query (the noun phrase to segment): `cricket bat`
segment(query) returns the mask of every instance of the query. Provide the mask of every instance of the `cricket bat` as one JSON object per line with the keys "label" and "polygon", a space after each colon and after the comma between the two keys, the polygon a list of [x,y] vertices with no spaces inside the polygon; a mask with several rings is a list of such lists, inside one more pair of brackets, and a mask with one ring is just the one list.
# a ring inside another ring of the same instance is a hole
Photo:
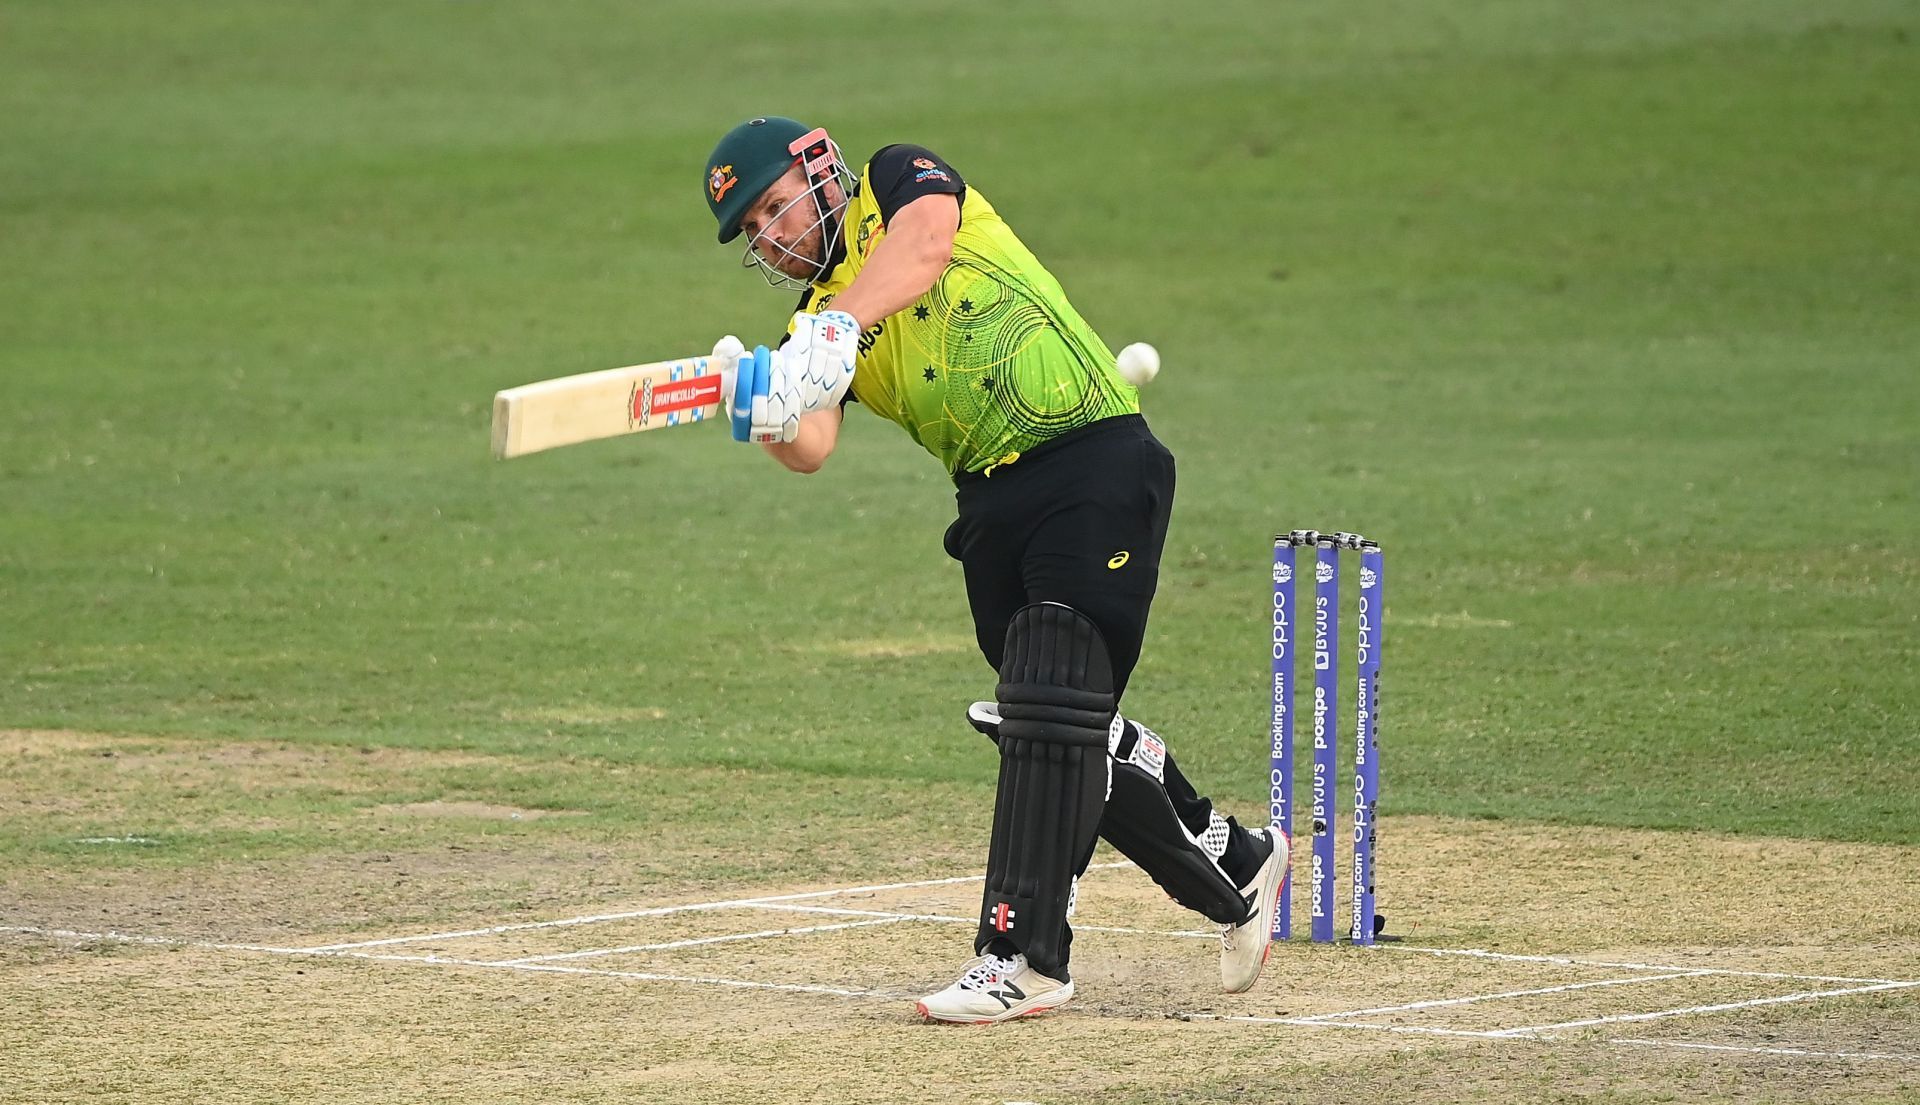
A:
{"label": "cricket bat", "polygon": [[492,453],[495,459],[508,459],[563,446],[706,420],[722,413],[729,370],[708,355],[556,378],[500,391],[495,395],[492,422]]}

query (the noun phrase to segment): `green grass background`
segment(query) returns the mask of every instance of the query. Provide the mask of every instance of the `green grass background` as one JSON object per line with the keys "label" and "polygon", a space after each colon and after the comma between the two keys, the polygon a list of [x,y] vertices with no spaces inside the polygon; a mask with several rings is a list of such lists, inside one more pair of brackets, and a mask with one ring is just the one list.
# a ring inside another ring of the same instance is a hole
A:
{"label": "green grass background", "polygon": [[[791,308],[716,245],[697,187],[713,139],[740,117],[778,111],[828,125],[855,158],[892,140],[932,145],[995,201],[1112,345],[1151,339],[1168,366],[1144,405],[1181,462],[1181,491],[1148,649],[1128,697],[1205,787],[1249,813],[1263,802],[1267,537],[1278,527],[1359,528],[1389,545],[1383,810],[1909,842],[1920,840],[1920,578],[1920,364],[1920,16],[1909,2],[1551,2],[1159,5],[1142,1],[1023,5],[1015,15],[941,4],[201,4],[0,2],[0,725],[481,750],[521,757],[828,777],[836,817],[929,783],[927,818],[983,817],[994,762],[960,717],[992,676],[967,648],[863,659],[859,642],[966,643],[961,574],[938,545],[952,502],[939,466],[885,422],[857,413],[823,474],[798,479],[709,426],[492,464],[485,453],[491,392],[529,380],[703,350],[722,332],[765,341]],[[646,815],[616,777],[525,774],[510,799],[594,810],[614,830]],[[15,847],[55,847],[44,826],[14,822]]]}

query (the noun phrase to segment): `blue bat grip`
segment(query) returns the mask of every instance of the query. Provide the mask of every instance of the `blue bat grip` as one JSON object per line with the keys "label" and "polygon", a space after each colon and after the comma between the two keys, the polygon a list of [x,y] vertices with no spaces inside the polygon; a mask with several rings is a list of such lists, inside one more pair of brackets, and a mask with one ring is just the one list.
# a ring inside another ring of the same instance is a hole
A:
{"label": "blue bat grip", "polygon": [[744,442],[751,441],[752,398],[767,396],[770,384],[770,354],[767,347],[761,345],[754,348],[751,355],[740,358],[730,410],[731,432],[735,441]]}

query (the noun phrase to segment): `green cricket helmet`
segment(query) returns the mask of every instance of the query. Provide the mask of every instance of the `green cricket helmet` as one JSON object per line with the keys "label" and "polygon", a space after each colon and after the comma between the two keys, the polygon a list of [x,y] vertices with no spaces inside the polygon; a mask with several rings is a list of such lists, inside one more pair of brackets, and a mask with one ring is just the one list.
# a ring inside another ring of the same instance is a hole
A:
{"label": "green cricket helmet", "polygon": [[710,209],[717,222],[719,243],[728,243],[740,234],[740,223],[748,208],[765,190],[802,159],[808,147],[828,142],[825,133],[783,116],[758,117],[738,125],[721,138],[708,160],[705,178],[705,190]]}
{"label": "green cricket helmet", "polygon": [[[718,239],[723,245],[740,236],[743,217],[765,191],[796,165],[802,170],[807,187],[781,207],[776,219],[803,202],[811,211],[813,221],[801,231],[797,241],[815,243],[811,257],[795,251],[793,242],[767,237],[765,229],[745,246],[742,266],[758,269],[773,287],[802,288],[829,273],[842,217],[855,183],[838,147],[821,128],[811,128],[786,117],[770,116],[752,119],[732,129],[719,142],[709,159],[705,183],[708,205],[718,224]],[[782,271],[774,259],[805,271],[805,276]],[[838,195],[830,194],[828,184],[838,184]]]}

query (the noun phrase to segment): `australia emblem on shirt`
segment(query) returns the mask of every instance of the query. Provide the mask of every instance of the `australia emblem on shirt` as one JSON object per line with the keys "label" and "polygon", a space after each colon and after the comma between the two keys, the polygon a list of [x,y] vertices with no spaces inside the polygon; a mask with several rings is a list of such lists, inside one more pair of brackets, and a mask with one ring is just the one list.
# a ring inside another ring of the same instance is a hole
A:
{"label": "australia emblem on shirt", "polygon": [[870,252],[877,232],[880,228],[880,217],[878,213],[870,213],[862,220],[857,231],[855,245],[856,253],[863,258]]}

